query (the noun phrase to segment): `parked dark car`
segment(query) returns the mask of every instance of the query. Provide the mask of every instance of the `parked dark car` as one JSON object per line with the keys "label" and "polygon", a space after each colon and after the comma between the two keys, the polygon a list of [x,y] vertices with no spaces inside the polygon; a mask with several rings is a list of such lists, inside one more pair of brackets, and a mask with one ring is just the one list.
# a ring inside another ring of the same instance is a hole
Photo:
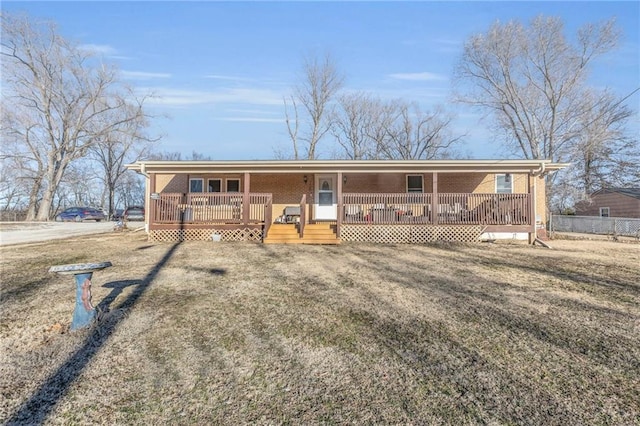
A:
{"label": "parked dark car", "polygon": [[66,209],[60,213],[54,219],[59,222],[64,221],[73,221],[80,222],[86,220],[94,220],[99,222],[107,218],[102,210],[94,208],[88,207],[72,207]]}
{"label": "parked dark car", "polygon": [[125,221],[143,221],[145,218],[145,211],[144,207],[138,206],[130,206],[124,211],[123,217]]}

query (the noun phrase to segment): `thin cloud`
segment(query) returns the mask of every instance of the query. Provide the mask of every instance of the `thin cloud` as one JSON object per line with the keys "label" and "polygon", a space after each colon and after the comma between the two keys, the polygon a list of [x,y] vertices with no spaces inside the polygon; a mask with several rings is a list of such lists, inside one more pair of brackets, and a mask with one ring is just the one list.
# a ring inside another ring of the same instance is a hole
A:
{"label": "thin cloud", "polygon": [[228,81],[243,81],[241,82],[255,81],[254,79],[243,77],[234,76],[220,75],[205,75],[204,78]]}
{"label": "thin cloud", "polygon": [[80,49],[107,56],[111,56],[116,54],[117,50],[111,46],[107,45],[91,44],[83,44],[79,46]]}
{"label": "thin cloud", "polygon": [[412,81],[446,81],[447,77],[439,74],[428,72],[422,72],[418,73],[400,73],[390,74],[389,77],[399,80]]}
{"label": "thin cloud", "polygon": [[111,59],[124,60],[131,60],[132,58],[128,56],[119,55],[117,49],[109,45],[91,44],[79,44],[79,49],[89,52],[95,55],[99,55],[107,57]]}
{"label": "thin cloud", "polygon": [[163,79],[170,78],[172,74],[166,73],[143,72],[141,71],[122,71],[122,77],[126,79],[138,80],[159,79]]}
{"label": "thin cloud", "polygon": [[234,108],[230,108],[226,111],[237,114],[259,115],[271,115],[274,113],[271,111],[267,111],[263,109],[252,109]]}
{"label": "thin cloud", "polygon": [[455,38],[447,38],[441,37],[443,38],[438,38],[433,41],[437,44],[439,44],[445,46],[450,46],[450,47],[454,46],[458,46],[458,47],[462,45],[462,40]]}
{"label": "thin cloud", "polygon": [[213,119],[218,121],[237,122],[247,122],[268,123],[284,123],[286,119],[282,118],[272,118],[250,117],[218,117]]}
{"label": "thin cloud", "polygon": [[154,98],[150,100],[149,104],[161,106],[170,106],[179,107],[197,105],[234,104],[259,105],[282,105],[282,93],[266,89],[238,88],[224,88],[214,91],[208,91],[186,90],[167,88],[149,88],[154,94]]}
{"label": "thin cloud", "polygon": [[462,40],[449,38],[442,38],[434,40],[435,49],[434,50],[441,53],[457,53],[461,52],[464,44]]}

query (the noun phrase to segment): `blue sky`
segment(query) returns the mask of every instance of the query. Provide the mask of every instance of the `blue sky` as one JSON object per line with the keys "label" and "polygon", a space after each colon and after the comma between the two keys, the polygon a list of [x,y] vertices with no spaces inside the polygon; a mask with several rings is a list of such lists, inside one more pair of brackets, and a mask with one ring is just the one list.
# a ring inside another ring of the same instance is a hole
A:
{"label": "blue sky", "polygon": [[[453,132],[466,135],[463,151],[475,158],[492,158],[505,156],[478,112],[450,103],[452,71],[462,52],[463,43],[470,35],[486,31],[493,22],[515,19],[525,22],[540,14],[558,16],[564,20],[569,36],[583,24],[615,17],[623,34],[619,49],[596,62],[591,78],[592,85],[610,88],[622,97],[640,86],[640,2],[426,2],[31,2],[3,2],[2,11],[24,11],[32,17],[54,20],[64,36],[94,47],[121,68],[123,78],[142,92],[150,91],[159,96],[149,104],[149,112],[167,117],[153,121],[153,132],[163,135],[160,151],[181,152],[186,156],[195,151],[215,159],[273,159],[275,149],[289,146],[284,116],[283,98],[298,81],[302,57],[308,53],[331,54],[346,77],[346,90],[364,90],[385,99],[401,98],[417,102],[426,110],[440,104],[457,114]],[[640,93],[628,99],[628,105],[636,111],[640,110]]]}

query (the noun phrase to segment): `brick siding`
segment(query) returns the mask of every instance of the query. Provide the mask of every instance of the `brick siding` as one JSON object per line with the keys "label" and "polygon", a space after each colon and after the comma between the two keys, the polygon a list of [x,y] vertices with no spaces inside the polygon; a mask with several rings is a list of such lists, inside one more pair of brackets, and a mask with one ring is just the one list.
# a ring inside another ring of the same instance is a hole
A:
{"label": "brick siding", "polygon": [[640,200],[620,193],[603,193],[594,195],[591,203],[581,203],[576,206],[576,214],[587,216],[600,216],[600,207],[610,207],[609,217],[636,218],[640,218]]}

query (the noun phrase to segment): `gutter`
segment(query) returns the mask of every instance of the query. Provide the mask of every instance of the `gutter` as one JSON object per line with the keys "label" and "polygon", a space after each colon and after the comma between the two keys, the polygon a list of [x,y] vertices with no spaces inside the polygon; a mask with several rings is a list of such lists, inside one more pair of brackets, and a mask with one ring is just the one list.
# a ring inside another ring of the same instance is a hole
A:
{"label": "gutter", "polygon": [[532,176],[540,176],[545,174],[546,172],[546,162],[542,161],[540,164],[540,168],[537,170],[531,172]]}

